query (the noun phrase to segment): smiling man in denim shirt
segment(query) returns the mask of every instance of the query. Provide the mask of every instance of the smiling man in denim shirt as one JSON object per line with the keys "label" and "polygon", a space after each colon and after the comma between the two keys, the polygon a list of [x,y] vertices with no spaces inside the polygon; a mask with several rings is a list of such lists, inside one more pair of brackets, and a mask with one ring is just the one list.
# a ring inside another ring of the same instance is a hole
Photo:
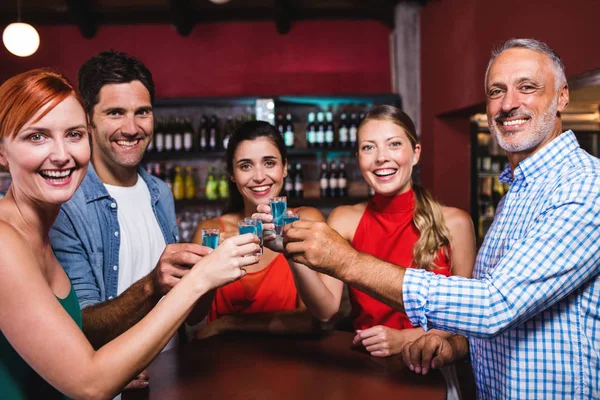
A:
{"label": "smiling man in denim shirt", "polygon": [[[57,257],[69,276],[75,289],[82,309],[83,329],[92,344],[97,348],[124,332],[148,313],[155,305],[209,249],[196,245],[175,243],[179,240],[172,194],[168,186],[139,167],[146,148],[152,139],[154,123],[152,106],[154,98],[154,86],[151,73],[140,61],[124,53],[109,51],[91,57],[78,72],[79,88],[91,123],[92,151],[91,165],[83,182],[71,200],[63,205],[50,234],[53,248]],[[142,387],[148,385],[145,378],[132,382],[132,387]]]}

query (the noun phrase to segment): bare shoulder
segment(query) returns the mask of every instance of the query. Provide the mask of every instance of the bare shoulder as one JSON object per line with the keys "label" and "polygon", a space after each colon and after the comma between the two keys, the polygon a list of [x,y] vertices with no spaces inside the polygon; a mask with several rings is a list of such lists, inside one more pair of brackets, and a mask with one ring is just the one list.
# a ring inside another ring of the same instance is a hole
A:
{"label": "bare shoulder", "polygon": [[10,224],[4,221],[0,220],[0,254],[4,255],[0,258],[0,266],[8,257],[4,256],[12,253],[16,250],[19,250],[26,246],[26,239]]}
{"label": "bare shoulder", "polygon": [[35,272],[39,273],[39,269],[32,255],[32,249],[26,238],[9,223],[0,220],[0,288],[3,283],[13,282],[13,278],[18,277],[18,278],[27,280],[31,273]]}
{"label": "bare shoulder", "polygon": [[351,241],[362,216],[367,206],[367,201],[353,205],[345,205],[337,207],[331,212],[327,220],[328,225],[335,230],[346,239]]}
{"label": "bare shoulder", "polygon": [[473,224],[471,218],[468,213],[461,209],[453,207],[449,207],[443,206],[442,211],[444,217],[444,221],[446,225],[451,232],[463,232],[466,230],[473,230]]}
{"label": "bare shoulder", "polygon": [[323,215],[319,210],[313,207],[302,206],[304,207],[298,207],[297,212],[299,215],[301,220],[312,221],[324,222],[325,220],[324,216]]}

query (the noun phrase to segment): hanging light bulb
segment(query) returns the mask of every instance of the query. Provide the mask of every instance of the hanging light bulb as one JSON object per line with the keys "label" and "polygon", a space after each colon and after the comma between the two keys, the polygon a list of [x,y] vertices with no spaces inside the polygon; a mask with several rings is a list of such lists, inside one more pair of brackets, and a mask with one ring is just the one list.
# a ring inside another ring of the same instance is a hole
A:
{"label": "hanging light bulb", "polygon": [[39,34],[33,26],[29,24],[21,22],[21,9],[20,0],[17,0],[17,22],[9,24],[5,29],[2,36],[3,42],[8,51],[17,56],[22,57],[27,57],[35,53],[39,47],[40,41]]}
{"label": "hanging light bulb", "polygon": [[39,35],[35,28],[29,24],[19,22],[8,24],[2,35],[3,42],[7,50],[13,54],[20,57],[27,57],[35,53],[39,47],[40,41]]}

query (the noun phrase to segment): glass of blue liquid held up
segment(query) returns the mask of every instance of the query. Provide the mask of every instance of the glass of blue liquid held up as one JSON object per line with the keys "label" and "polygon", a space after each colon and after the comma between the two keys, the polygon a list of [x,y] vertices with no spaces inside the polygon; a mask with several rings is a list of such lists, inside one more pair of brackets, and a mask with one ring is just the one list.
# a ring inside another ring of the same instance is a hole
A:
{"label": "glass of blue liquid held up", "polygon": [[262,255],[263,237],[263,230],[262,221],[255,218],[245,218],[244,220],[238,221],[238,230],[240,235],[248,233],[251,233],[259,237],[260,241],[260,251],[255,255]]}
{"label": "glass of blue liquid held up", "polygon": [[221,233],[220,229],[210,229],[204,228],[206,229],[202,229],[202,245],[214,249],[216,249],[219,243],[220,231]]}
{"label": "glass of blue liquid held up", "polygon": [[299,214],[292,211],[293,210],[288,210],[284,216],[283,219],[284,225],[290,224],[295,221],[299,220],[300,218]]}
{"label": "glass of blue liquid held up", "polygon": [[277,236],[281,236],[283,229],[284,223],[284,219],[287,207],[287,198],[284,196],[280,197],[276,197],[269,199],[270,203],[271,212],[273,217],[273,222],[275,226],[275,232]]}

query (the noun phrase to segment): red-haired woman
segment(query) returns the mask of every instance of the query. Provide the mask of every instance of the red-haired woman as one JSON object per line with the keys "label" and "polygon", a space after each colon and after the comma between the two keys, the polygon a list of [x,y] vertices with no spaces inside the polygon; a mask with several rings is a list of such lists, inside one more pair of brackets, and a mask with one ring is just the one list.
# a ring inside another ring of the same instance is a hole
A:
{"label": "red-haired woman", "polygon": [[67,276],[51,250],[48,234],[62,203],[70,199],[85,175],[90,156],[88,124],[81,100],[69,82],[59,74],[43,70],[34,70],[13,77],[0,86],[0,165],[11,173],[12,182],[6,195],[0,202],[0,388],[2,399],[37,399],[62,398],[61,392],[73,398],[108,398],[117,393],[158,354],[184,320],[199,297],[212,289],[240,278],[245,274],[241,267],[258,262],[255,256],[242,257],[258,250],[258,237],[248,235],[233,237],[205,258],[190,252],[191,270],[148,315],[131,329],[96,351],[81,332],[81,314],[75,293]]}

